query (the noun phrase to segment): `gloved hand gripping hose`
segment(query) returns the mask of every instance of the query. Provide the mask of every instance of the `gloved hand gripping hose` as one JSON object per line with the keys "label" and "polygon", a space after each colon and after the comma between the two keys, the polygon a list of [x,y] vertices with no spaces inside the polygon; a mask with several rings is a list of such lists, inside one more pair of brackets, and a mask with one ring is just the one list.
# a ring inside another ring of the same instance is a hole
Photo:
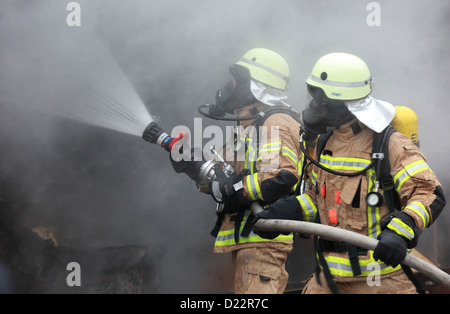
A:
{"label": "gloved hand gripping hose", "polygon": [[[301,234],[306,234],[319,236],[329,240],[340,241],[373,251],[376,247],[378,243],[377,239],[372,238],[347,230],[321,224],[301,221],[285,220],[271,220],[261,219],[256,222],[255,227],[263,231],[293,232]],[[437,283],[441,284],[450,289],[450,275],[420,258],[410,254],[406,254],[406,256],[402,263],[416,269]],[[251,206],[252,211],[255,216],[259,212],[264,209],[257,203],[253,202]]]}

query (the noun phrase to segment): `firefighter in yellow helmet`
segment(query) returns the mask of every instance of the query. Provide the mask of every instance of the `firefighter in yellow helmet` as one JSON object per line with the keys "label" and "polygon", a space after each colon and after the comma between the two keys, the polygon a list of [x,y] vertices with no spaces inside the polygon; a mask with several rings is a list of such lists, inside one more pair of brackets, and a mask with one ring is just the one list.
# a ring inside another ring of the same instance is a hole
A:
{"label": "firefighter in yellow helmet", "polygon": [[[373,252],[341,242],[330,241],[318,237],[314,238],[318,267],[304,288],[304,293],[409,293],[422,292],[421,287],[415,287],[410,269],[401,264],[408,251],[415,247],[421,233],[435,221],[445,206],[445,199],[441,185],[420,150],[406,135],[392,130],[389,126],[395,115],[395,109],[390,103],[372,98],[372,79],[367,65],[359,57],[345,53],[330,53],[318,60],[306,82],[311,99],[302,115],[304,130],[302,139],[313,140],[320,134],[316,144],[315,155],[308,167],[309,181],[308,187],[303,194],[282,199],[271,205],[269,209],[258,214],[256,218],[304,220],[333,226],[356,232],[380,240]],[[370,284],[367,276],[379,275],[379,284]],[[261,236],[265,236],[264,232],[256,230]]]}
{"label": "firefighter in yellow helmet", "polygon": [[285,264],[288,253],[292,250],[293,234],[280,235],[272,239],[262,238],[252,232],[253,215],[250,209],[251,202],[259,202],[263,205],[272,203],[281,197],[285,197],[294,193],[299,177],[299,164],[303,158],[299,147],[300,115],[287,104],[287,86],[289,79],[289,67],[285,59],[273,50],[257,48],[250,50],[230,68],[231,80],[216,93],[216,104],[209,107],[208,113],[198,109],[201,114],[214,119],[230,121],[237,121],[236,131],[230,142],[224,147],[221,155],[234,169],[234,174],[228,177],[219,170],[213,182],[203,182],[198,175],[205,163],[191,163],[173,162],[174,169],[178,172],[184,172],[197,182],[200,191],[210,194],[218,204],[217,221],[211,233],[215,238],[214,253],[232,253],[234,269],[234,293],[283,293],[288,280]]}

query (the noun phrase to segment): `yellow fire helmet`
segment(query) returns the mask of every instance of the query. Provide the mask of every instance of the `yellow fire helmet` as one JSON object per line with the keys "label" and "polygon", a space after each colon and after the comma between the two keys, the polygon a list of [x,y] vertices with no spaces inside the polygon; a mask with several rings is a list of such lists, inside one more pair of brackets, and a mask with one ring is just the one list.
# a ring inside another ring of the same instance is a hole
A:
{"label": "yellow fire helmet", "polygon": [[408,107],[404,106],[395,106],[395,115],[392,121],[392,126],[399,132],[409,137],[412,142],[420,148],[419,134],[418,125],[418,118],[416,114],[413,110]]}
{"label": "yellow fire helmet", "polygon": [[244,55],[236,64],[249,69],[252,80],[253,79],[274,88],[285,91],[287,88],[287,84],[289,80],[289,67],[287,61],[277,53],[271,50],[263,48],[254,48],[245,53]]}
{"label": "yellow fire helmet", "polygon": [[350,100],[361,99],[372,93],[372,78],[368,67],[364,61],[357,56],[347,53],[336,52],[325,55],[318,60],[313,68],[312,72],[306,82],[309,85],[317,87],[322,89],[328,98],[342,100]]}

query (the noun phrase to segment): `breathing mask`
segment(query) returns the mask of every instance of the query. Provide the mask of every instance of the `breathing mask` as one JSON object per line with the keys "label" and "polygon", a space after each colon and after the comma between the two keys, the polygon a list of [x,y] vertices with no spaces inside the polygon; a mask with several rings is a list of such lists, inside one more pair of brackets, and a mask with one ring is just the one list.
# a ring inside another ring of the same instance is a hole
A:
{"label": "breathing mask", "polygon": [[354,118],[352,114],[348,109],[344,101],[328,98],[322,89],[308,85],[308,89],[307,104],[305,109],[302,113],[302,118],[304,127],[313,137],[326,132],[328,127],[338,127]]}
{"label": "breathing mask", "polygon": [[257,102],[257,100],[251,91],[250,85],[251,79],[250,74],[248,69],[238,65],[234,65],[229,69],[234,79],[229,82],[221,89],[217,91],[216,96],[216,110],[219,109],[223,112],[233,114],[235,110]]}

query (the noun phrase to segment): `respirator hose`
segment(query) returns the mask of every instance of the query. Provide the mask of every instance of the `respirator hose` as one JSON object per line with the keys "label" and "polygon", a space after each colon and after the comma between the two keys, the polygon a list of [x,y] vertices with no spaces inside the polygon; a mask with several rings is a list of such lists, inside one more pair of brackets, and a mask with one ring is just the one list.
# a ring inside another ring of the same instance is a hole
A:
{"label": "respirator hose", "polygon": [[306,133],[302,133],[300,136],[300,147],[305,157],[315,165],[321,169],[335,175],[342,176],[352,177],[361,175],[365,173],[371,168],[372,168],[375,162],[374,158],[369,165],[365,168],[359,171],[351,173],[345,173],[332,170],[325,167],[315,160],[314,159],[314,158],[310,156],[304,147],[303,143],[303,135]]}

